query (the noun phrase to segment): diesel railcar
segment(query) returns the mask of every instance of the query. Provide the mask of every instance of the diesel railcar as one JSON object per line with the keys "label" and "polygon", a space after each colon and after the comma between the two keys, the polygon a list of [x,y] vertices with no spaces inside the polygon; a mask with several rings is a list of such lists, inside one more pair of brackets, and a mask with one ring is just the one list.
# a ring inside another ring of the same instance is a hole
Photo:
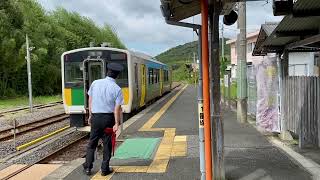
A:
{"label": "diesel railcar", "polygon": [[97,79],[105,78],[107,70],[107,63],[114,62],[124,65],[124,69],[116,80],[118,85],[122,88],[124,99],[124,104],[122,108],[124,115],[124,119],[126,119],[130,113],[141,108],[158,97],[171,90],[172,79],[171,76],[171,72],[168,66],[147,55],[127,50],[119,49],[108,47],[89,47],[67,51],[61,55],[63,100],[65,112],[70,115],[70,125],[80,127],[85,126],[87,122],[88,112],[88,97],[87,92],[92,82]]}

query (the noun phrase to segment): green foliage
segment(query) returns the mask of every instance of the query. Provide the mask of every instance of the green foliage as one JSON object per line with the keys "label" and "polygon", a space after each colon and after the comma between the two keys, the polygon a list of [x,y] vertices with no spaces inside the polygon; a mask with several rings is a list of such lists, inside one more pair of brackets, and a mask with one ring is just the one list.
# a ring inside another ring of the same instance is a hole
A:
{"label": "green foliage", "polygon": [[[2,111],[6,109],[10,109],[15,108],[19,106],[27,106],[29,101],[28,97],[24,96],[20,97],[12,98],[10,99],[0,100],[0,110]],[[63,98],[59,95],[54,95],[56,96],[40,96],[33,98],[33,104],[48,104],[46,103],[61,101],[62,99]]]}
{"label": "green foliage", "polygon": [[114,30],[108,25],[99,27],[90,19],[73,12],[69,12],[61,8],[49,13],[44,10],[35,0],[1,0],[0,3],[0,87],[0,97],[13,97],[17,95],[23,95],[27,94],[27,80],[26,63],[25,58],[26,54],[25,35],[28,34],[30,41],[30,46],[36,48],[31,52],[32,70],[32,79],[34,95],[49,95],[61,93],[61,81],[60,58],[61,54],[65,51],[78,48],[87,47],[91,41],[101,45],[102,42],[110,42],[115,47],[124,49],[125,47],[119,39]]}
{"label": "green foliage", "polygon": [[199,72],[194,72],[189,69],[184,65],[183,65],[178,68],[179,69],[173,70],[173,81],[176,82],[193,83],[194,83],[196,79],[197,81],[198,73]]}
{"label": "green foliage", "polygon": [[[155,57],[156,59],[164,63],[166,63],[172,65],[173,67],[177,67],[177,68],[183,64],[187,63],[185,62],[192,63],[193,61],[193,53],[195,53],[197,57],[198,55],[198,41],[192,41],[194,42],[185,43],[187,44],[177,46],[166,51],[160,54]],[[224,44],[225,50],[225,57],[229,59],[230,55],[230,46],[226,44]],[[229,39],[225,39],[225,43],[227,40]],[[221,46],[220,44],[220,48],[221,50]]]}
{"label": "green foliage", "polygon": [[228,88],[232,88],[230,90],[230,99],[235,100],[237,99],[237,84],[234,80],[234,82],[231,82],[231,86],[229,87],[225,87],[224,84],[221,84],[221,95],[225,97],[224,98],[228,99],[228,93],[227,95],[228,89]]}
{"label": "green foliage", "polygon": [[[180,68],[186,64],[190,64],[193,63],[194,52],[197,58],[198,56],[198,41],[192,41],[194,42],[185,43],[187,44],[177,46],[166,51],[154,57],[158,60],[164,63],[171,65],[172,69],[174,70],[173,73],[173,77],[177,76],[178,77],[183,77],[188,76],[188,74],[182,75],[183,71]],[[225,44],[224,43],[225,51],[225,57],[223,61],[221,58],[221,66],[220,68],[222,73],[226,68],[229,63],[230,65],[230,46]],[[225,39],[225,43],[227,40],[229,39]],[[221,48],[221,42],[220,44],[220,50]],[[175,73],[179,73],[176,76]],[[178,79],[174,79],[174,80],[178,80],[179,78]],[[184,79],[186,78],[182,78],[180,79]]]}
{"label": "green foliage", "polygon": [[231,64],[231,62],[230,57],[226,57],[222,58],[221,56],[220,63],[220,68],[221,76],[222,78],[225,73],[226,68],[227,70],[227,66]]}

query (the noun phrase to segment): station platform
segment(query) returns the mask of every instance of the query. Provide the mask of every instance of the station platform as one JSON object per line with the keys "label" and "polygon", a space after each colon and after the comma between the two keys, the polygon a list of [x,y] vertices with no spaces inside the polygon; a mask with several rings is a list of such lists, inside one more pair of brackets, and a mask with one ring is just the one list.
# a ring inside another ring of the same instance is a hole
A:
{"label": "station platform", "polygon": [[[81,165],[85,159],[78,159],[60,167],[44,178],[46,180],[55,180],[59,179],[72,180],[102,179],[123,180],[127,179],[134,180],[156,180],[177,180],[181,179],[186,180],[191,180],[200,179],[199,150],[199,142],[198,131],[196,87],[190,85],[188,86],[180,86],[167,95],[126,122],[120,136],[115,155],[111,161],[111,165],[115,171],[114,173],[104,177],[100,175],[101,154],[97,153],[97,159],[92,170],[92,176],[87,176],[83,173]],[[249,124],[239,124],[236,120],[236,114],[228,110],[223,110],[223,114],[225,137],[225,163],[226,179],[230,180],[237,179],[249,180],[254,179],[275,179],[306,180],[311,179],[310,175],[292,160],[286,156],[286,154],[268,142],[267,138],[261,134]]]}

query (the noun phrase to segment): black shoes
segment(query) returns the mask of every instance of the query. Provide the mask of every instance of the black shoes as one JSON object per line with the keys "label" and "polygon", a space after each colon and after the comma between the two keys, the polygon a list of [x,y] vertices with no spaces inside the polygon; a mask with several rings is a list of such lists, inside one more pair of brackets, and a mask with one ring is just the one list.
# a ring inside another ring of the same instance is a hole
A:
{"label": "black shoes", "polygon": [[113,173],[113,169],[111,168],[108,169],[110,170],[105,172],[103,171],[101,172],[101,176],[106,176],[112,173]]}
{"label": "black shoes", "polygon": [[[83,163],[83,171],[86,175],[90,176],[92,173],[90,168],[87,168]],[[101,172],[101,176],[106,176],[112,173],[113,173],[114,170],[111,168],[110,167],[108,171],[103,171]]]}
{"label": "black shoes", "polygon": [[83,170],[86,175],[90,176],[91,174],[91,169],[88,168],[84,168]]}
{"label": "black shoes", "polygon": [[91,174],[91,170],[92,169],[88,168],[83,164],[83,171],[86,175],[90,176]]}

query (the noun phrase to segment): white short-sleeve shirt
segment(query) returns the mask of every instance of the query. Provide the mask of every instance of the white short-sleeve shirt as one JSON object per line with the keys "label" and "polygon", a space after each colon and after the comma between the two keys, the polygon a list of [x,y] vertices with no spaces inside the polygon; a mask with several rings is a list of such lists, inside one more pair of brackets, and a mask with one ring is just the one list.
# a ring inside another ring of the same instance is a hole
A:
{"label": "white short-sleeve shirt", "polygon": [[91,109],[92,113],[113,113],[116,105],[123,105],[124,101],[122,92],[121,88],[117,85],[115,79],[114,79],[110,77],[107,77],[103,79],[96,80],[92,83],[88,92],[88,95],[92,97],[92,102]]}

